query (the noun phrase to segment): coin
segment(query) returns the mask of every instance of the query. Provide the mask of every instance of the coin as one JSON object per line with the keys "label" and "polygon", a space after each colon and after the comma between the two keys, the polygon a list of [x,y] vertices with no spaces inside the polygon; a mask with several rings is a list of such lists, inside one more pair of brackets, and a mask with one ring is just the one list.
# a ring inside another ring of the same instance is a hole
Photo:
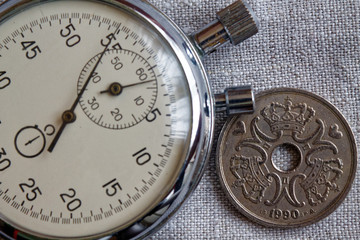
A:
{"label": "coin", "polygon": [[284,88],[280,88],[262,92],[256,96],[256,111],[252,114],[238,115],[228,120],[221,133],[217,148],[217,169],[221,184],[226,194],[235,206],[241,213],[257,223],[267,226],[284,227],[291,227],[304,226],[320,220],[327,216],[336,209],[346,196],[354,179],[357,163],[356,143],[352,132],[344,117],[333,105],[317,95],[303,90]]}

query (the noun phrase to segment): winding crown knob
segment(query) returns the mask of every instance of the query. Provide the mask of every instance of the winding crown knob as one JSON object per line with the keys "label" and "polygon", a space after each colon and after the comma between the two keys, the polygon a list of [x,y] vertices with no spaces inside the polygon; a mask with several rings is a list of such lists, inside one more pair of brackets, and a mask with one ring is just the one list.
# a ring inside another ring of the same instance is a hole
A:
{"label": "winding crown knob", "polygon": [[258,32],[257,20],[250,7],[242,1],[239,0],[225,8],[221,10],[217,13],[217,19],[212,22],[198,31],[192,34],[191,36],[199,50],[201,54],[205,55],[210,53],[214,51],[218,48],[226,43],[230,42],[235,45],[239,43],[252,36]]}
{"label": "winding crown knob", "polygon": [[241,1],[237,1],[222,10],[217,13],[217,17],[223,26],[229,37],[232,44],[236,45],[250,37],[254,35],[258,32],[257,21],[253,12],[249,6]]}

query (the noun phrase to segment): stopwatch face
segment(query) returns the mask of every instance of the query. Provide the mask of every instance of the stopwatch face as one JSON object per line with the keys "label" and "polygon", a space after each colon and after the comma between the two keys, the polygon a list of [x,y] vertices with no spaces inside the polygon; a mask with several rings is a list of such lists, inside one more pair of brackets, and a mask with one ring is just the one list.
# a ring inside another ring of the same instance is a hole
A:
{"label": "stopwatch face", "polygon": [[0,23],[0,203],[1,219],[14,227],[30,234],[46,238],[79,238],[100,237],[127,228],[155,207],[171,190],[186,161],[194,127],[192,102],[197,98],[192,95],[184,69],[173,47],[160,33],[161,29],[155,27],[121,5],[102,1],[73,1],[35,1],[2,13]]}

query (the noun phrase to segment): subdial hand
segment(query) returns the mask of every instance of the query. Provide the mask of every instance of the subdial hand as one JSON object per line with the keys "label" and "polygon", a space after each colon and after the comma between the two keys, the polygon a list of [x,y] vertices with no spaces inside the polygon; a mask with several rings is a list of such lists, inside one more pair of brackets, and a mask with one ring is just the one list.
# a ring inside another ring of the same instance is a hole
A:
{"label": "subdial hand", "polygon": [[157,80],[155,79],[151,79],[153,80],[149,80],[135,83],[123,86],[120,83],[116,82],[110,84],[109,88],[105,90],[100,92],[100,94],[107,93],[111,94],[109,95],[117,96],[121,94],[124,88],[126,88],[130,87],[147,83],[152,82]]}
{"label": "subdial hand", "polygon": [[[62,115],[62,123],[58,131],[50,145],[48,149],[49,152],[52,152],[60,137],[67,124],[74,122],[76,120],[76,116],[74,112],[75,109],[79,102],[89,83],[92,77],[100,62],[112,41],[112,39],[109,39],[109,42],[105,47],[103,51],[99,57],[97,61],[89,75],[87,79],[77,96],[77,97],[69,110],[64,111]],[[113,34],[114,34],[115,36],[118,31],[119,27],[118,26]]]}
{"label": "subdial hand", "polygon": [[38,136],[30,140],[26,143],[25,142],[25,146],[29,145],[30,144],[39,138],[41,136]]}
{"label": "subdial hand", "polygon": [[106,93],[108,93],[114,96],[117,96],[121,94],[123,89],[123,86],[119,83],[115,82],[111,84],[108,89],[100,92],[101,94]]}

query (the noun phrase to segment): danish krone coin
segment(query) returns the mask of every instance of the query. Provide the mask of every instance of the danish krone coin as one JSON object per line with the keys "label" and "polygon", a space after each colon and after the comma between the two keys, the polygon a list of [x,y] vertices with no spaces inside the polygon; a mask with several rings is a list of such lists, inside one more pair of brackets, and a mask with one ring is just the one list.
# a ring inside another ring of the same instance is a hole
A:
{"label": "danish krone coin", "polygon": [[344,199],[348,192],[354,179],[357,163],[356,144],[349,125],[339,111],[331,104],[317,95],[302,90],[282,88],[263,92],[256,96],[256,109],[253,114],[239,115],[234,117],[227,122],[222,131],[217,148],[217,168],[222,186],[233,204],[246,216],[258,223],[268,226],[287,227],[304,226],[315,222],[325,217],[335,210]]}

